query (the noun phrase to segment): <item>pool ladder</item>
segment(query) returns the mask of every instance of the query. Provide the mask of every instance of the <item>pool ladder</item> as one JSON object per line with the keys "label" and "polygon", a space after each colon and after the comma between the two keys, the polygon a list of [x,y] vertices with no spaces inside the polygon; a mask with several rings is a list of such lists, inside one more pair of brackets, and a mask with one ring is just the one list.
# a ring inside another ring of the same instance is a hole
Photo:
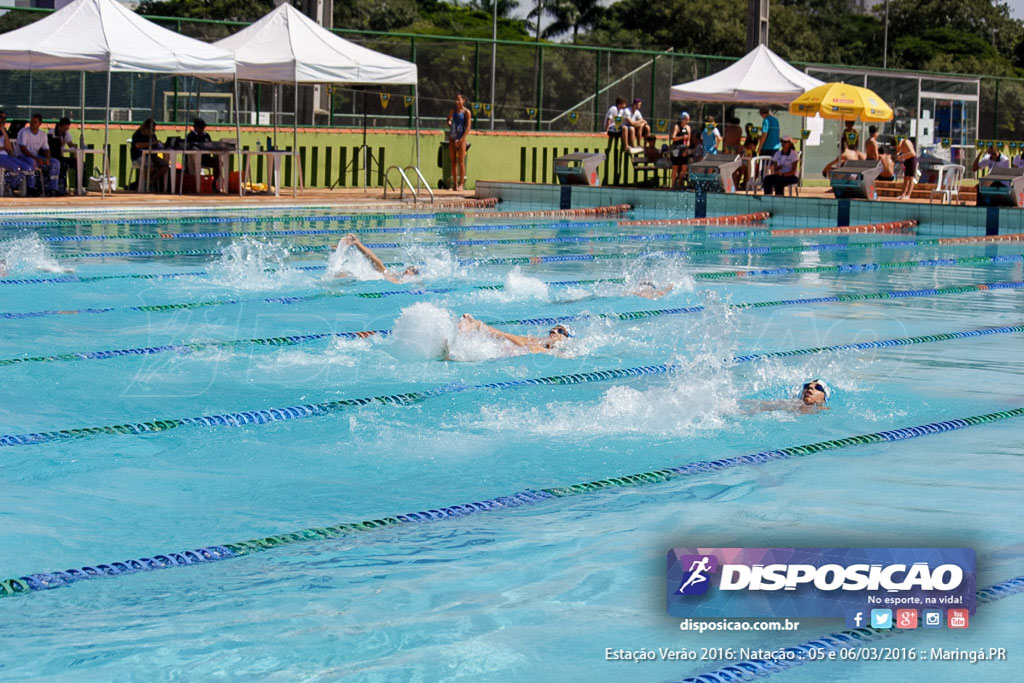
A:
{"label": "pool ladder", "polygon": [[[412,164],[403,168],[396,165],[392,165],[386,169],[384,177],[384,198],[387,198],[388,188],[394,190],[398,188],[400,201],[404,199],[404,192],[407,187],[410,190],[414,203],[418,202],[421,198],[418,190],[425,189],[429,197],[431,203],[434,203],[434,195],[428,183],[418,168]],[[397,188],[390,182],[390,174],[392,170],[398,171],[401,179],[401,186]],[[410,170],[414,172],[416,177],[416,187],[414,187],[407,173]]]}

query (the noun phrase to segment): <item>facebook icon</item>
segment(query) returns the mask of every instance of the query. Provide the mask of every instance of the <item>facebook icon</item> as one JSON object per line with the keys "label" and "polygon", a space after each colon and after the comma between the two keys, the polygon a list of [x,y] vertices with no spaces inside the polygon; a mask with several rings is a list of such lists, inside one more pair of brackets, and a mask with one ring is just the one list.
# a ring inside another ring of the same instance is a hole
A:
{"label": "facebook icon", "polygon": [[857,628],[865,627],[865,616],[863,611],[857,611],[855,612],[848,612],[846,616],[846,622],[848,627]]}

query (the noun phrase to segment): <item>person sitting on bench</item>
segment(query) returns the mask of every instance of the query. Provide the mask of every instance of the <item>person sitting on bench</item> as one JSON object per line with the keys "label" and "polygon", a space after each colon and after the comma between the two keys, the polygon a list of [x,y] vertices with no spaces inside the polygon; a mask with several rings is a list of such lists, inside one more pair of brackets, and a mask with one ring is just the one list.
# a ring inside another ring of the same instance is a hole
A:
{"label": "person sitting on bench", "polygon": [[[201,118],[196,118],[194,121],[193,129],[189,131],[186,137],[186,148],[201,150],[211,148],[213,144],[210,134],[206,132],[206,122]],[[202,155],[200,159],[200,168],[207,168],[211,169],[216,183],[219,179],[220,175],[220,163],[217,155]]]}

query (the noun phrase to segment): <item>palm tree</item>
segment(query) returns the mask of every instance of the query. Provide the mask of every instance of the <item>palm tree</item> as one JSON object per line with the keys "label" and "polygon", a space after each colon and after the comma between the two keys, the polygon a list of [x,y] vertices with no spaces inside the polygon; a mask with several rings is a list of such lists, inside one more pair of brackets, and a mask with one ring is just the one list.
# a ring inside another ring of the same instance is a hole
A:
{"label": "palm tree", "polygon": [[566,33],[571,30],[574,43],[581,28],[589,28],[593,26],[604,11],[597,0],[538,0],[538,4],[530,13],[528,17],[536,21],[539,13],[544,13],[551,17],[552,21],[542,32],[543,38],[552,38]]}

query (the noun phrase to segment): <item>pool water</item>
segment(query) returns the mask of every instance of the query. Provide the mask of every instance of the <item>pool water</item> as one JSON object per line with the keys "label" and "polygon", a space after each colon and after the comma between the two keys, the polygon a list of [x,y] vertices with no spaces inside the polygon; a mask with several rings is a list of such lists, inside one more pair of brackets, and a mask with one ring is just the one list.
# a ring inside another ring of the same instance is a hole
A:
{"label": "pool water", "polygon": [[[697,232],[698,228],[657,226],[670,212],[633,211],[653,225],[622,227],[609,218],[519,220],[476,215],[361,218],[306,210],[274,220],[206,223],[159,215],[157,223],[101,222],[94,216],[31,227],[0,221],[0,256],[10,271],[0,281],[0,434],[18,436],[425,392],[414,400],[341,405],[317,415],[236,426],[192,424],[157,432],[9,440],[1,448],[0,577],[17,577],[396,515],[832,439],[1020,408],[1024,356],[1019,333],[736,361],[750,355],[1024,324],[1024,289],[970,286],[1023,282],[1020,244],[885,244],[930,237],[927,224],[913,236],[882,235],[771,237],[765,227],[810,227],[791,220],[705,230],[760,235],[561,242],[537,240]],[[834,620],[803,620],[799,633],[683,633],[664,608],[665,552],[672,546],[962,546],[977,549],[980,587],[1024,574],[1021,421],[1013,419],[918,439],[828,451],[793,459],[695,474],[664,483],[541,500],[517,507],[294,544],[230,560],[86,581],[0,601],[0,680],[244,677],[407,679],[672,680],[715,669],[729,662],[605,662],[605,648],[784,647],[844,628]],[[981,605],[965,633],[903,632],[887,644],[904,647],[1008,647],[1022,642],[1022,597]],[[810,664],[787,673],[794,680],[858,680],[879,674],[950,681],[979,671],[989,680],[1013,680],[1012,660],[988,664],[910,662]],[[541,334],[564,318],[576,333],[559,355],[508,355],[509,347],[455,329],[463,312],[485,321],[538,321],[501,327],[517,334]],[[419,265],[421,281],[397,285],[378,278],[349,254],[326,251],[346,230],[357,230],[387,263]],[[802,381],[824,378],[834,391],[828,410],[806,415],[769,407],[792,398]],[[156,233],[304,231],[327,234],[159,238]],[[956,261],[830,272],[825,266],[932,260]],[[637,282],[674,285],[657,301],[629,295]],[[603,380],[589,372],[665,366],[673,370]],[[920,295],[802,303],[798,299],[909,291]],[[91,258],[87,254],[187,250],[211,253]],[[706,253],[714,249],[834,245],[758,253]],[[284,337],[385,330],[391,334],[326,336],[290,344]],[[594,257],[509,264],[512,256]],[[533,385],[524,379],[574,375],[578,379]],[[114,239],[58,240],[77,234]],[[512,239],[520,243],[452,243]]]}

